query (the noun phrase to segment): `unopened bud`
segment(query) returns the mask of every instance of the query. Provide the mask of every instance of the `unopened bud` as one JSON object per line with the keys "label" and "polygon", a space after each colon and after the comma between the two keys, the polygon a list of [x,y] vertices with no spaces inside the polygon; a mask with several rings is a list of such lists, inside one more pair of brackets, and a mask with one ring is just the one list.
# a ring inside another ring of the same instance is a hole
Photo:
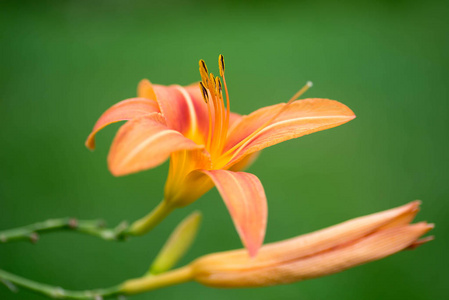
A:
{"label": "unopened bud", "polygon": [[195,238],[201,221],[201,212],[193,212],[178,225],[169,238],[157,256],[150,268],[149,273],[154,275],[165,272],[173,267],[189,249]]}

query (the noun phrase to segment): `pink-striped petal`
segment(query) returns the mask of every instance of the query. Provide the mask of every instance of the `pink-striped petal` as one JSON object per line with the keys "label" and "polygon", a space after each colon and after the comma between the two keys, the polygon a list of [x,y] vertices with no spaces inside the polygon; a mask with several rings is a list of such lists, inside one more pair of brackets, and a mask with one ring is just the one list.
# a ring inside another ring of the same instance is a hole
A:
{"label": "pink-striped petal", "polygon": [[171,153],[182,150],[200,149],[202,146],[196,144],[175,130],[168,128],[162,115],[158,113],[144,116],[131,120],[121,127],[116,136],[113,142],[109,153],[108,160],[109,169],[113,175],[118,176],[125,175],[154,167],[161,164],[168,158]]}
{"label": "pink-striped petal", "polygon": [[121,121],[130,120],[137,117],[155,112],[159,112],[159,108],[157,102],[143,98],[133,98],[124,100],[114,105],[101,115],[87,139],[85,143],[86,147],[91,150],[95,150],[95,137],[96,133],[108,125]]}
{"label": "pink-striped petal", "polygon": [[196,100],[187,90],[186,88],[176,85],[168,86],[154,85],[155,91],[161,112],[165,117],[168,127],[180,132],[186,136],[198,132],[199,128],[204,126],[204,124],[208,123],[207,114],[202,113],[202,109],[207,109],[204,102],[202,106],[197,105]]}
{"label": "pink-striped petal", "polygon": [[235,226],[244,246],[248,251],[250,256],[254,257],[257,253],[263,242],[265,236],[267,219],[267,207],[266,196],[262,185],[258,178],[252,174],[241,172],[235,172],[224,170],[203,170],[202,172],[206,174],[211,178],[221,195],[228,209]]}
{"label": "pink-striped petal", "polygon": [[231,149],[260,128],[264,126],[260,131],[251,138],[242,143],[240,147],[233,154],[229,166],[251,153],[258,151],[264,148],[281,142],[315,132],[331,128],[345,123],[355,118],[354,113],[345,105],[336,101],[327,99],[312,98],[312,99],[299,100],[292,103],[278,116],[273,121],[272,119],[286,104],[278,104],[260,109],[243,118],[233,129],[229,136],[225,149],[225,151]]}
{"label": "pink-striped petal", "polygon": [[[204,101],[197,82],[185,87],[177,85],[167,86],[153,85],[161,111],[167,121],[167,126],[182,133],[187,137],[194,140],[199,144],[204,144],[207,139],[209,128],[209,117],[207,105]],[[231,112],[229,122],[231,127],[240,120],[241,115]],[[212,124],[214,124],[214,115],[213,106],[211,106],[211,112]]]}

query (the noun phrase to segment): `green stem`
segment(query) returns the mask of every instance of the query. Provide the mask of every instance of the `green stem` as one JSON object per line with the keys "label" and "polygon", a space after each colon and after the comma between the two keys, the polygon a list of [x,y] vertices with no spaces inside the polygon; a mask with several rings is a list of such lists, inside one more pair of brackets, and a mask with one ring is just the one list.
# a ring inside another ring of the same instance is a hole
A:
{"label": "green stem", "polygon": [[159,275],[150,275],[139,278],[128,280],[119,285],[108,288],[92,290],[73,291],[64,289],[60,287],[54,286],[33,281],[10,273],[0,269],[0,280],[9,284],[13,284],[27,289],[36,293],[42,294],[49,297],[59,299],[97,300],[122,295],[126,295],[137,294],[165,287],[191,281],[193,278],[192,268],[188,265]]}
{"label": "green stem", "polygon": [[122,224],[113,229],[104,228],[104,222],[99,220],[79,220],[72,218],[62,218],[60,219],[52,219],[13,229],[0,231],[0,243],[4,243],[19,240],[30,240],[35,243],[39,237],[38,233],[43,233],[62,230],[71,230],[98,237],[107,240],[115,240],[121,237],[122,232],[129,226]]}
{"label": "green stem", "polygon": [[126,232],[127,234],[136,235],[142,235],[146,233],[155,227],[173,211],[175,207],[164,200],[146,216],[134,222]]}
{"label": "green stem", "polygon": [[72,218],[51,219],[21,227],[7,230],[0,231],[0,243],[5,243],[18,240],[29,240],[36,243],[39,238],[39,233],[43,233],[55,231],[67,230],[71,230],[98,237],[105,240],[122,240],[130,235],[143,235],[152,229],[162,221],[167,216],[173,211],[174,206],[170,205],[165,201],[162,201],[156,208],[144,217],[136,221],[130,226],[125,221],[114,228],[104,228],[104,222],[99,220],[79,220]]}
{"label": "green stem", "polygon": [[63,289],[59,287],[49,285],[40,283],[15,275],[0,269],[0,279],[5,280],[18,286],[20,286],[37,293],[45,295],[52,298],[61,299],[79,299],[83,300],[88,299],[92,299],[96,300],[119,295],[122,294],[121,286],[116,286],[104,289],[93,290],[77,291],[72,291]]}

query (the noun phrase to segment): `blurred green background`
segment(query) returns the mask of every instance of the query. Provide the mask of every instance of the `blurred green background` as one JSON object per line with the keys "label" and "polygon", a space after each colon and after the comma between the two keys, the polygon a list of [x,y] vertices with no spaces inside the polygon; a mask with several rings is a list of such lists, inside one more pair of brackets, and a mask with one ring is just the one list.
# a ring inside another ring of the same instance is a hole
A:
{"label": "blurred green background", "polygon": [[[120,100],[134,96],[138,81],[144,77],[161,84],[187,84],[199,80],[197,61],[203,57],[213,72],[218,73],[217,55],[223,53],[227,63],[227,76],[233,111],[245,114],[264,106],[288,100],[308,79],[315,83],[306,96],[336,99],[353,109],[358,118],[340,127],[290,141],[265,150],[250,170],[262,180],[269,202],[269,216],[266,242],[277,241],[341,222],[347,219],[401,205],[415,199],[423,199],[423,208],[417,219],[436,222],[436,240],[414,251],[409,251],[329,277],[283,286],[256,289],[218,290],[191,283],[135,296],[131,299],[247,299],[252,296],[261,299],[443,299],[448,295],[449,265],[447,255],[449,206],[448,161],[449,97],[449,10],[447,1],[386,1],[346,2],[298,1],[293,3],[281,1],[110,1],[0,1],[0,228],[5,229],[55,217],[104,218],[111,225],[141,217],[160,201],[168,166],[116,179],[107,170],[105,157],[118,124],[99,133],[96,152],[91,153],[84,146],[84,141],[97,118],[107,108]],[[0,246],[0,268],[37,280],[73,289],[82,289],[108,286],[143,273],[169,233],[182,218],[195,209],[204,212],[204,222],[196,242],[181,264],[207,253],[242,247],[218,192],[214,189],[196,203],[174,213],[150,234],[121,243],[114,243],[72,233],[56,233],[43,236],[36,246],[24,241]],[[46,299],[23,290],[15,295],[0,285],[0,299]]]}

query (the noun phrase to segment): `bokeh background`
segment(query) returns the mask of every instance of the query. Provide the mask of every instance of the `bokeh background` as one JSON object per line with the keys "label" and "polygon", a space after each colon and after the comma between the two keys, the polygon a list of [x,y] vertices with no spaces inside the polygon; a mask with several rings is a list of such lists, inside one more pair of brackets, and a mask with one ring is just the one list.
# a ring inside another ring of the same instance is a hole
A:
{"label": "bokeh background", "polygon": [[[158,203],[162,196],[168,163],[154,170],[116,179],[107,171],[106,160],[108,148],[119,125],[111,126],[99,134],[96,151],[91,153],[84,146],[84,141],[95,121],[104,110],[120,100],[134,96],[138,81],[144,77],[161,84],[187,84],[199,80],[197,61],[202,57],[217,74],[217,54],[225,54],[232,109],[244,115],[260,107],[288,100],[308,79],[315,83],[306,96],[336,99],[352,107],[358,118],[343,126],[287,142],[265,150],[250,170],[263,181],[269,203],[269,219],[266,242],[281,240],[340,222],[347,219],[401,205],[415,199],[423,199],[423,208],[417,219],[436,222],[436,240],[414,251],[409,251],[329,277],[283,286],[256,289],[218,290],[191,283],[135,296],[131,299],[256,299],[443,299],[448,295],[449,265],[447,256],[449,217],[448,153],[449,105],[449,11],[447,1],[295,1],[109,1],[0,1],[0,228],[5,229],[55,217],[104,218],[112,226],[123,220],[135,221]],[[0,268],[37,280],[73,289],[82,289],[108,286],[143,274],[169,233],[184,216],[197,208],[204,213],[204,222],[195,244],[180,264],[184,264],[203,254],[242,247],[229,216],[215,188],[194,204],[174,213],[150,234],[121,243],[108,242],[74,233],[54,233],[43,236],[37,245],[24,242],[0,245]],[[23,290],[15,295],[0,285],[0,299],[46,299]]]}

